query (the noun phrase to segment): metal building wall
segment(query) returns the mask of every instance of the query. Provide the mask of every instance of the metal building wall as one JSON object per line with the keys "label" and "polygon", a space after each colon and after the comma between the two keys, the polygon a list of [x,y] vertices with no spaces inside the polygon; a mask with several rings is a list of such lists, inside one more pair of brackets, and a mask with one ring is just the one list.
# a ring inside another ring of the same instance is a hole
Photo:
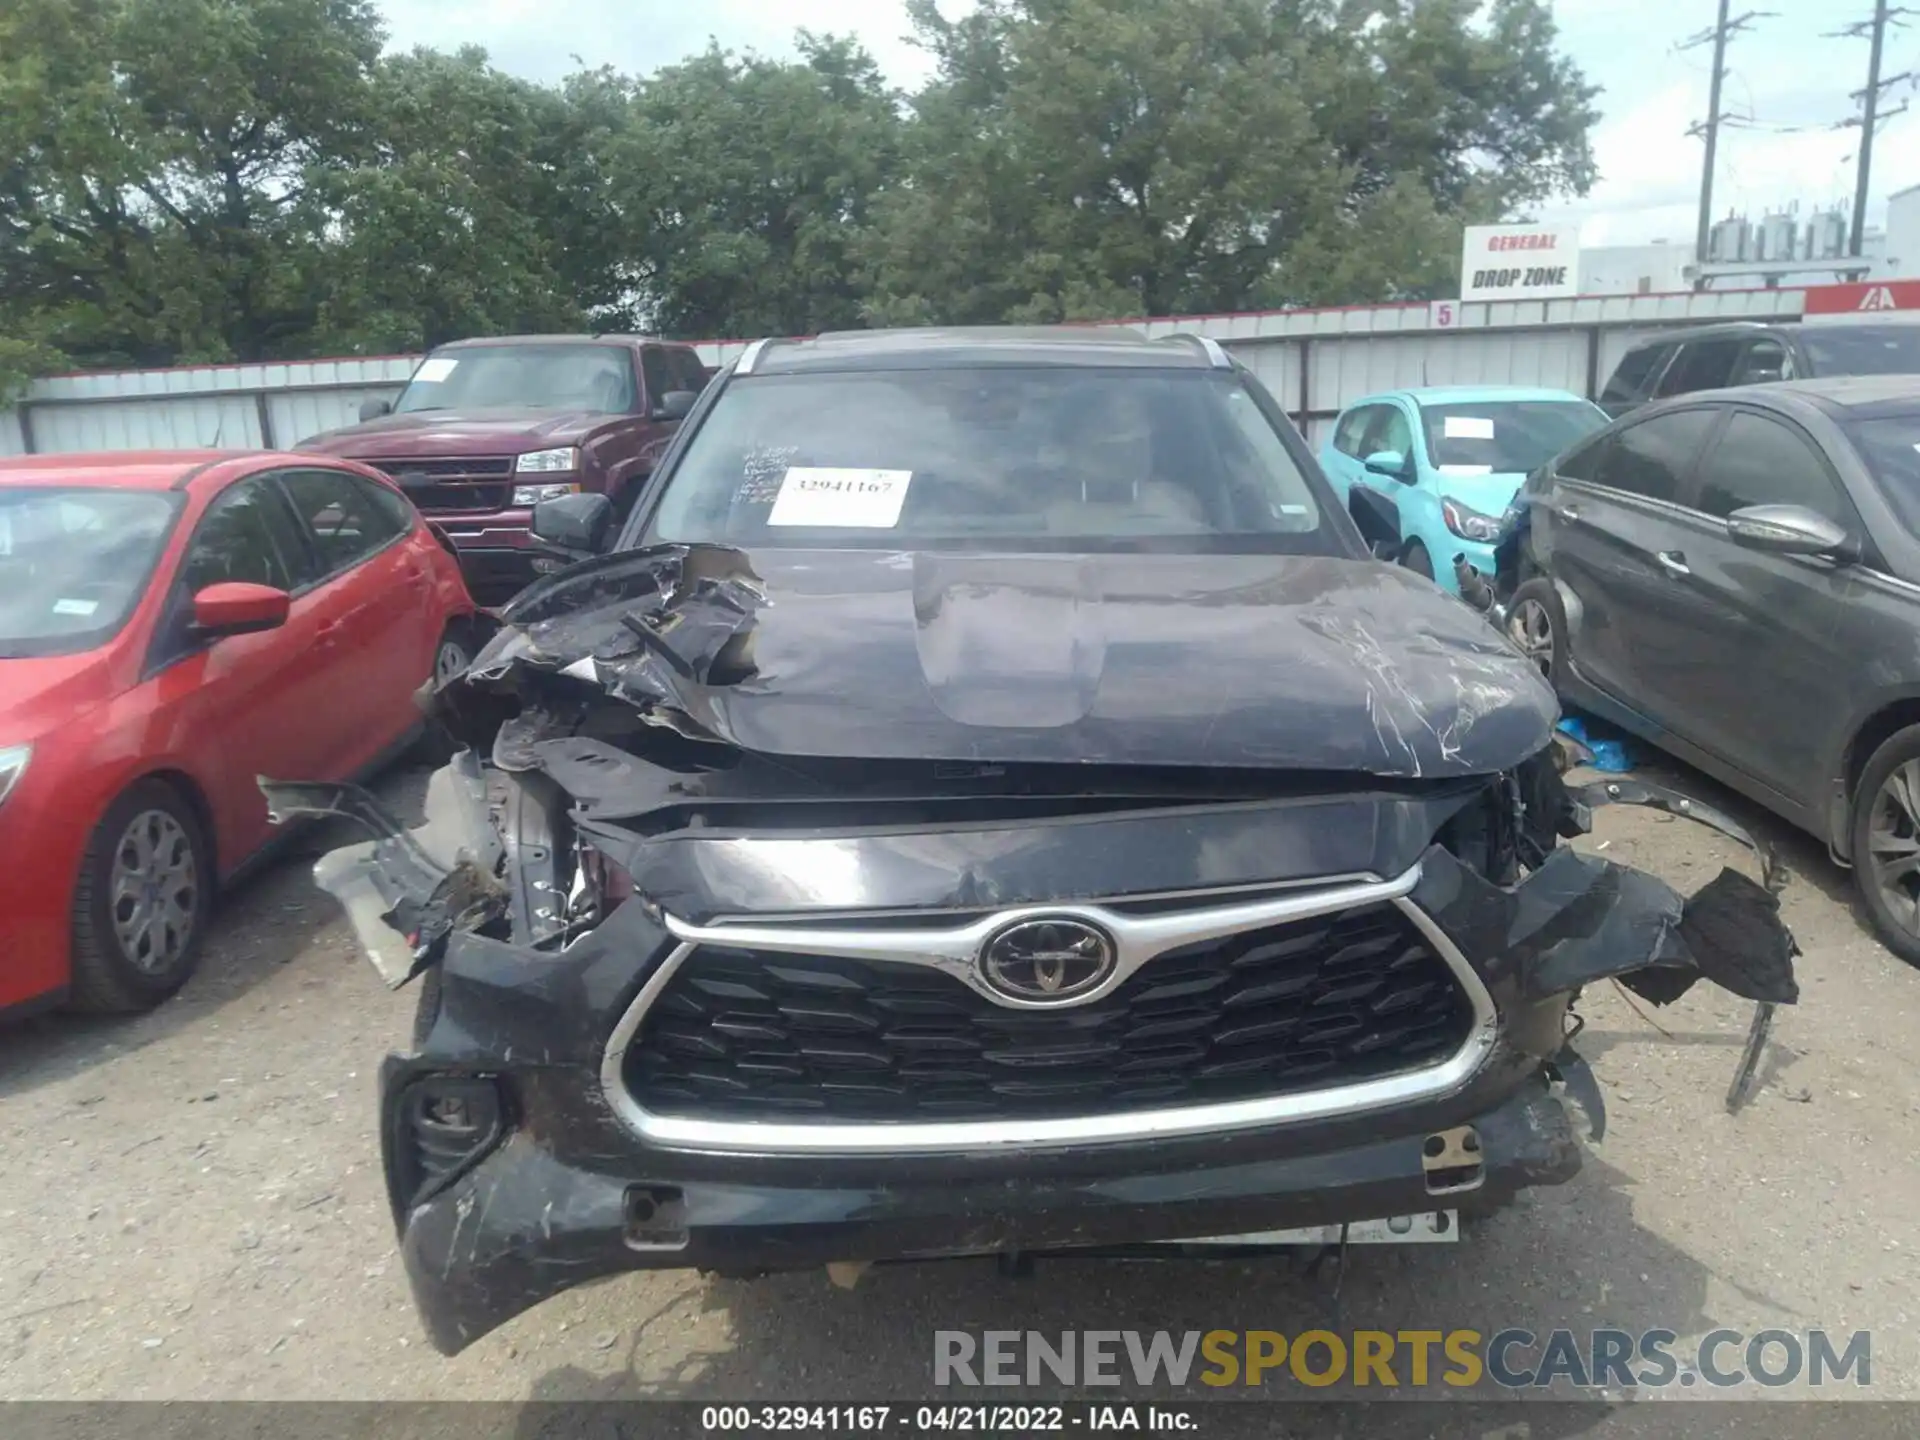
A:
{"label": "metal building wall", "polygon": [[[1121,321],[1151,336],[1191,333],[1209,336],[1236,352],[1317,445],[1338,410],[1364,395],[1387,389],[1456,384],[1526,384],[1596,395],[1622,353],[1637,340],[1662,329],[1727,319],[1794,319],[1803,311],[1803,291],[1776,290],[1598,297],[1546,302],[1499,302],[1457,306],[1454,327],[1435,329],[1426,303]],[[0,413],[0,455],[206,446],[291,448],[309,436],[355,422],[364,399],[392,396],[410,375],[419,357],[395,356],[252,366],[223,366],[55,377],[35,383],[17,410]],[[746,341],[698,342],[703,362],[714,367],[738,357]]]}

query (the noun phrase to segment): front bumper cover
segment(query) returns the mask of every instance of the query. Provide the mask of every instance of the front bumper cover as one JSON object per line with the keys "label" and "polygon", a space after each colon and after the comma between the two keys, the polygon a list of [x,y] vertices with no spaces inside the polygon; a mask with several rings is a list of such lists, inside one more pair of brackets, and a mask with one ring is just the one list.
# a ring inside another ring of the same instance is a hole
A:
{"label": "front bumper cover", "polygon": [[[1437,844],[1424,849],[1410,900],[1464,954],[1494,1003],[1499,1030],[1481,1065],[1451,1091],[1390,1108],[1236,1131],[1111,1143],[1005,1146],[935,1154],[740,1154],[650,1144],[615,1112],[601,1070],[616,1023],[674,944],[657,896],[622,904],[593,929],[513,944],[474,932],[478,919],[511,915],[520,935],[548,891],[522,895],[521,836],[491,824],[477,762],[464,755],[430,789],[427,826],[405,832],[358,791],[265,784],[276,814],[352,813],[377,836],[322,861],[326,884],[347,903],[365,947],[392,985],[436,964],[439,997],[413,1055],[390,1057],[382,1074],[382,1130],[390,1193],[415,1295],[435,1343],[449,1354],[562,1289],[624,1269],[696,1266],[733,1271],[1015,1250],[1096,1249],[1135,1242],[1367,1219],[1447,1205],[1493,1209],[1522,1187],[1563,1182],[1578,1170],[1579,1152],[1549,1078],[1564,1080],[1600,1133],[1598,1087],[1566,1042],[1568,1007],[1581,986],[1616,977],[1662,1004],[1704,976],[1763,1003],[1792,1000],[1791,944],[1770,889],[1729,872],[1693,898],[1597,855],[1557,847],[1517,885],[1496,886]],[[489,1140],[439,1179],[423,1185],[408,1126],[420,1088],[450,1078],[495,1086],[501,1114]],[[1038,823],[1019,832],[1021,865],[995,869],[987,855],[941,871],[947,885],[994,881],[996,906],[1057,900],[1085,833]],[[1117,863],[1150,891],[1223,880],[1219,846],[1190,844],[1197,813],[1177,811],[1130,819],[1132,853]],[[744,884],[719,858],[753,850],[736,837],[655,844],[648,872],[683,887],[665,909],[708,911]],[[1237,823],[1268,827],[1254,855],[1291,857],[1327,875],[1301,837],[1323,832],[1328,802],[1231,808]],[[1436,1201],[1420,1153],[1434,1134],[1468,1124],[1480,1135],[1483,1171],[1471,1190]],[[1657,804],[1747,839],[1735,824],[1669,793],[1612,781],[1561,796],[1574,812],[1603,803]],[[866,880],[898,871],[918,903],[935,900],[927,867],[900,869],[918,838],[872,834],[860,841]],[[1379,799],[1375,814],[1403,822],[1363,827],[1383,859],[1438,821],[1426,802]],[[943,833],[949,858],[966,853],[967,834]],[[1163,886],[1146,885],[1149,863],[1166,869]]]}

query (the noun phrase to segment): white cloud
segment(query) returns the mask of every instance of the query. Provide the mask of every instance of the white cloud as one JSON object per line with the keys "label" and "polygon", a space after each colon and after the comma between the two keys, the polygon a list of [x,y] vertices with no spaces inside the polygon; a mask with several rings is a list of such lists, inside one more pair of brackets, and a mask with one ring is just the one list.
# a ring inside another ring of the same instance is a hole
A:
{"label": "white cloud", "polygon": [[625,0],[381,0],[393,47],[422,45],[449,50],[468,43],[485,47],[500,68],[537,80],[556,81],[579,66],[606,66],[641,75],[700,51],[713,39],[725,48],[782,56],[791,54],[796,30],[857,35],[894,84],[916,85],[930,69],[926,55],[905,41],[911,29],[901,0],[704,0],[699,5],[635,5]]}

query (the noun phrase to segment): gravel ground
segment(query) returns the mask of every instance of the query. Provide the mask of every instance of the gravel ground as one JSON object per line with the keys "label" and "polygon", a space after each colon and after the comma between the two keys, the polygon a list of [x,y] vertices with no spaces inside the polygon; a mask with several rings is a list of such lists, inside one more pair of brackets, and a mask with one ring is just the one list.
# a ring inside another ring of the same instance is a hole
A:
{"label": "gravel ground", "polygon": [[[451,1360],[434,1353],[416,1325],[384,1203],[373,1123],[377,1061],[408,1034],[413,996],[389,993],[353,951],[346,925],[307,877],[319,836],[228,900],[194,983],[155,1014],[132,1020],[44,1019],[0,1037],[0,1398],[567,1399],[641,1396],[845,1400],[925,1393],[936,1328],[1303,1329],[1336,1321],[1328,1283],[1280,1260],[1200,1266],[1080,1262],[1043,1264],[1038,1282],[1003,1280],[987,1262],[879,1269],[848,1293],[813,1273],[742,1284],[675,1272],[630,1275],[580,1288],[528,1314]],[[1665,1327],[1695,1339],[1712,1328],[1872,1329],[1875,1398],[1920,1399],[1920,1169],[1915,1163],[1920,1078],[1910,1058],[1920,1019],[1920,979],[1867,936],[1822,850],[1696,776],[1664,777],[1733,811],[1779,843],[1792,872],[1784,905],[1803,947],[1803,1004],[1781,1012],[1754,1101],[1737,1117],[1722,1108],[1751,1009],[1705,985],[1648,1023],[1605,986],[1582,1005],[1590,1023],[1580,1043],[1607,1091],[1612,1128],[1573,1184],[1541,1193],[1451,1245],[1359,1253],[1345,1280],[1337,1323],[1347,1328]],[[1745,853],[1700,827],[1645,812],[1603,812],[1592,843],[1690,889]],[[424,775],[407,771],[384,782],[396,804],[417,805]]]}

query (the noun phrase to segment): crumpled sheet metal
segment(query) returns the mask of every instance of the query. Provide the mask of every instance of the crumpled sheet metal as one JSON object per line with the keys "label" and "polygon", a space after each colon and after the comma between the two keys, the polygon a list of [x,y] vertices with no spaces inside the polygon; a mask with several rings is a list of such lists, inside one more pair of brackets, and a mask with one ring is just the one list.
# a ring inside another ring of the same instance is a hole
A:
{"label": "crumpled sheet metal", "polygon": [[373,794],[355,785],[258,781],[275,825],[302,818],[344,817],[365,829],[375,838],[334,849],[315,862],[315,882],[342,903],[366,956],[390,988],[398,989],[438,958],[452,933],[479,929],[505,913],[508,893],[496,875],[503,848],[487,808],[485,779],[475,754],[464,750],[429,780],[425,823],[412,830],[401,827]]}
{"label": "crumpled sheet metal", "polygon": [[696,738],[710,738],[713,726],[702,705],[702,687],[721,678],[715,672],[724,655],[727,684],[751,677],[750,627],[765,597],[745,554],[725,547],[672,545],[614,554],[580,564],[525,591],[501,613],[502,628],[465,671],[465,681],[485,688],[522,666],[560,674],[634,704],[645,717]]}

